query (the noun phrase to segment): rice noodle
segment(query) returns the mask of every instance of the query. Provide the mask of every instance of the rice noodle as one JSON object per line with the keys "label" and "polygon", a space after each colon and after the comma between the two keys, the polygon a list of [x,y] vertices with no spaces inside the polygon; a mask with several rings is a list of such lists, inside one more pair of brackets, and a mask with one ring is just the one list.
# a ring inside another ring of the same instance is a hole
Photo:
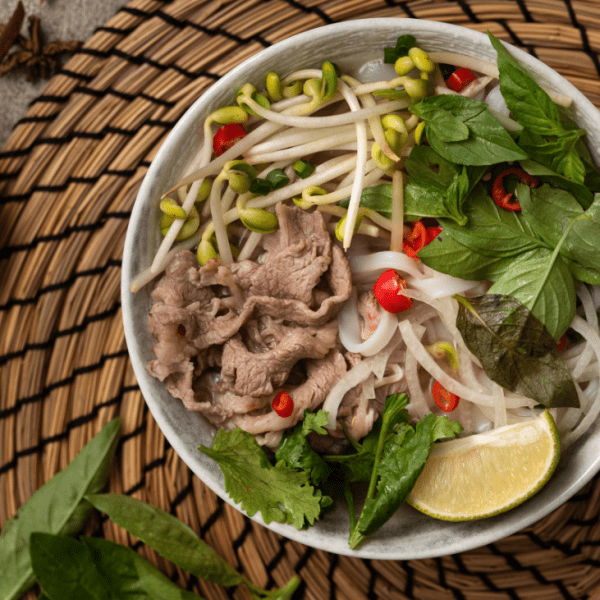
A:
{"label": "rice noodle", "polygon": [[392,338],[396,330],[398,320],[396,316],[380,308],[380,320],[376,330],[367,340],[362,341],[360,333],[360,321],[357,309],[357,293],[355,288],[353,288],[351,298],[347,301],[338,318],[340,340],[343,346],[350,352],[357,353],[370,357],[382,351]]}
{"label": "rice noodle", "polygon": [[367,280],[375,280],[380,274],[389,269],[394,269],[402,273],[406,273],[417,279],[425,277],[414,260],[402,253],[386,251],[368,255],[350,256],[349,259],[350,267],[353,274],[357,279]]}
{"label": "rice noodle", "polygon": [[327,412],[329,416],[328,428],[332,429],[336,428],[337,413],[340,405],[346,393],[367,379],[371,374],[375,375],[376,381],[383,378],[389,357],[400,342],[400,337],[395,330],[393,336],[384,349],[377,354],[367,358],[350,369],[331,389],[322,406],[322,410]]}
{"label": "rice noodle", "polygon": [[[436,362],[423,345],[415,334],[413,327],[408,319],[404,319],[399,322],[399,329],[406,344],[408,349],[413,353],[421,365],[447,390],[458,395],[461,398],[482,406],[494,407],[495,402],[495,396],[489,393],[483,394],[479,391],[472,390],[456,379],[447,374]],[[506,397],[506,406],[510,408],[515,408],[521,406],[533,405],[533,400],[522,397],[512,398]]]}
{"label": "rice noodle", "polygon": [[[586,415],[573,430],[567,433],[561,441],[564,449],[568,448],[572,444],[587,431],[594,422],[600,413],[600,385],[593,401]],[[596,329],[579,316],[575,316],[570,326],[578,333],[584,337],[595,354],[599,365],[600,365],[600,337]],[[598,375],[600,378],[600,371]]]}

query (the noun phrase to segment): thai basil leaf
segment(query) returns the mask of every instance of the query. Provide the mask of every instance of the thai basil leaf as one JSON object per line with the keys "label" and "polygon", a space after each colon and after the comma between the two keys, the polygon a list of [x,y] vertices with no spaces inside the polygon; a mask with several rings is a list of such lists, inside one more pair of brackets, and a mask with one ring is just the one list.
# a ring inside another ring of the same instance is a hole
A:
{"label": "thai basil leaf", "polygon": [[533,160],[520,161],[520,166],[529,174],[537,177],[543,182],[547,182],[554,186],[571,192],[581,206],[586,209],[590,206],[593,200],[593,194],[587,184],[581,184],[573,181],[557,173],[548,167],[540,163]]}
{"label": "thai basil leaf", "polygon": [[578,153],[573,146],[574,139],[570,139],[566,141],[564,149],[562,153],[552,159],[551,165],[554,170],[562,174],[566,177],[577,183],[584,184],[586,173],[586,168]]}
{"label": "thai basil leaf", "polygon": [[426,462],[435,441],[444,438],[452,438],[462,431],[462,426],[456,421],[450,421],[445,417],[438,417],[433,414],[428,414],[413,428],[406,424],[401,425],[387,441],[374,470],[377,481],[377,495],[366,499],[360,516],[349,540],[351,548],[355,549],[364,539],[382,526],[397,510],[411,491]]}
{"label": "thai basil leaf", "polygon": [[149,562],[132,549],[103,538],[82,537],[82,542],[92,556],[96,567],[108,585],[115,598],[133,597],[137,600],[201,600],[200,596],[180,588]]}
{"label": "thai basil leaf", "polygon": [[[469,135],[469,129],[461,119],[455,116],[449,111],[433,106],[423,105],[419,115],[426,121],[427,130],[430,137],[434,137],[441,142],[456,142],[468,139]],[[485,110],[484,106],[481,110]]]}
{"label": "thai basil leaf", "polygon": [[581,218],[576,221],[570,229],[569,233],[566,237],[564,245],[565,252],[583,268],[597,270],[600,266],[600,224],[585,215],[587,218]]}
{"label": "thai basil leaf", "polygon": [[531,131],[543,136],[560,135],[563,131],[560,114],[555,104],[548,95],[522,67],[498,39],[488,33],[492,45],[497,53],[497,62],[499,73],[500,89],[508,108],[516,121]]}
{"label": "thai basil leaf", "polygon": [[194,531],[175,517],[158,508],[124,495],[112,494],[95,494],[86,496],[87,500],[98,510],[104,513],[114,522],[142,541],[164,557],[191,574],[206,580],[225,586],[236,586],[247,581],[241,575],[204,542]]}
{"label": "thai basil leaf", "polygon": [[68,536],[48,534],[38,532],[31,535],[30,545],[31,561],[35,575],[44,592],[53,600],[112,600],[116,597],[111,593],[108,582],[96,568],[91,554],[84,544]]}
{"label": "thai basil leaf", "polygon": [[467,299],[460,296],[454,296],[459,302],[459,311],[456,324],[470,350],[480,361],[491,379],[506,389],[533,399],[547,407],[567,406],[578,407],[579,403],[576,389],[569,370],[557,349],[556,341],[540,321],[526,307],[513,297],[497,294],[489,294],[481,297]]}
{"label": "thai basil leaf", "polygon": [[[429,147],[414,146],[406,162],[406,167],[411,182],[404,187],[404,213],[406,221],[414,221],[427,217],[450,219],[463,226],[467,220],[462,208],[470,193],[486,172],[487,168],[478,166],[460,167],[446,160]],[[391,218],[391,184],[382,184],[364,189],[361,196],[360,206],[374,210],[387,217]],[[349,205],[349,198],[339,203],[343,208]]]}
{"label": "thai basil leaf", "polygon": [[[558,108],[549,96],[512,56],[497,38],[489,33],[490,40],[497,53],[497,61],[499,72],[500,89],[513,118],[525,127],[519,139],[519,146],[537,160],[558,173],[578,183],[584,183],[586,171],[585,165],[577,150],[579,138],[585,134],[585,130],[577,129],[573,122],[565,124]],[[545,139],[536,141],[532,136],[540,136]]]}
{"label": "thai basil leaf", "polygon": [[524,217],[546,242],[552,247],[559,247],[560,254],[569,260],[569,264],[576,263],[581,269],[571,270],[577,278],[576,272],[582,274],[585,282],[590,277],[586,274],[588,269],[597,270],[600,265],[600,194],[596,194],[589,208],[584,212],[577,200],[567,191],[545,185],[531,190],[526,186],[520,185],[517,190]]}
{"label": "thai basil leaf", "polygon": [[[425,132],[430,146],[445,159],[458,164],[486,166],[502,162],[520,160],[529,157],[515,143],[512,138],[500,123],[487,109],[487,105],[474,99],[451,95],[441,95],[428,97],[410,107],[411,112],[423,118],[425,122]],[[439,137],[438,120],[432,116],[434,113],[433,108],[450,113],[465,124],[469,131],[468,138],[458,141],[446,141]]]}
{"label": "thai basil leaf", "polygon": [[543,323],[552,337],[557,340],[570,325],[575,313],[575,289],[574,280],[568,266],[559,253],[541,248],[535,252],[524,254],[520,259],[515,261],[509,270],[493,284],[489,290],[489,294],[499,294],[513,297],[523,304],[538,319]]}
{"label": "thai basil leaf", "polygon": [[327,462],[343,466],[348,472],[347,480],[351,482],[370,481],[372,477],[378,448],[381,444],[386,442],[386,436],[409,421],[410,415],[405,408],[408,403],[408,397],[404,394],[392,394],[386,398],[384,409],[381,415],[375,422],[371,430],[361,442],[351,440],[354,453],[324,456]]}
{"label": "thai basil leaf", "polygon": [[487,280],[494,281],[501,277],[510,267],[515,260],[511,257],[490,257],[478,254],[454,239],[450,231],[445,229],[429,244],[419,251],[419,257],[424,264],[438,271],[467,280]]}
{"label": "thai basil leaf", "polygon": [[51,600],[116,600],[124,598],[134,598],[138,600],[201,600],[198,595],[180,588],[134,550],[111,541],[99,538],[83,538],[79,541],[69,537],[37,533],[31,537],[32,561],[36,575],[41,585]]}
{"label": "thai basil leaf", "polygon": [[565,261],[569,268],[575,279],[584,283],[595,285],[600,285],[600,269],[589,267],[585,267],[575,262],[565,259]]}
{"label": "thai basil leaf", "polygon": [[120,436],[121,420],[117,418],[108,423],[80,452],[66,468],[57,474],[33,494],[31,498],[21,507],[15,517],[7,522],[0,535],[0,599],[5,600],[12,600],[20,597],[35,581],[29,553],[29,539],[33,532],[59,533],[70,535],[79,531],[83,526],[92,508],[90,504],[82,500],[86,494],[99,492],[107,481],[113,456]]}
{"label": "thai basil leaf", "polygon": [[522,208],[523,217],[549,247],[554,248],[562,238],[569,223],[573,220],[583,215],[584,211],[573,195],[565,190],[545,184],[538,188],[530,189],[527,185],[517,184],[516,193]]}
{"label": "thai basil leaf", "polygon": [[456,241],[473,251],[484,256],[501,258],[514,256],[533,249],[545,246],[526,220],[517,212],[505,210],[497,206],[482,186],[477,186],[470,195],[468,203],[465,207],[465,212],[468,218],[467,224],[463,227],[457,227],[448,221],[443,221],[443,226]]}
{"label": "thai basil leaf", "polygon": [[414,181],[424,185],[428,185],[438,189],[443,190],[450,186],[455,177],[459,174],[461,170],[459,166],[445,159],[436,152],[429,146],[413,146],[405,163],[405,168],[409,176],[411,182]]}

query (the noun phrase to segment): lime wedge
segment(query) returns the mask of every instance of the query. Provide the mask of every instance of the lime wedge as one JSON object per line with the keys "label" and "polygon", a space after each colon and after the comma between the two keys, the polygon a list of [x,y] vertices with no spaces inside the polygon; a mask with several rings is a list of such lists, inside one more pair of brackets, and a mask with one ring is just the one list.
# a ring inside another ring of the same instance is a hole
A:
{"label": "lime wedge", "polygon": [[474,520],[502,513],[520,504],[538,492],[550,478],[559,460],[560,444],[556,426],[552,417],[547,410],[538,417],[519,424],[510,425],[472,436],[436,444],[407,501],[418,510],[435,518],[452,521]]}

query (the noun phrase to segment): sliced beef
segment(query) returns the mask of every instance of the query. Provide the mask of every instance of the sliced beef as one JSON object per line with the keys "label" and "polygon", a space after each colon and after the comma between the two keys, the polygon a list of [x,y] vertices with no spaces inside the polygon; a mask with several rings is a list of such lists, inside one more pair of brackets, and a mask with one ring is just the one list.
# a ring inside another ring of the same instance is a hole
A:
{"label": "sliced beef", "polygon": [[224,344],[221,377],[219,388],[231,390],[240,395],[248,394],[253,396],[270,395],[278,388],[284,385],[292,368],[299,360],[324,358],[335,345],[337,336],[337,321],[334,320],[322,328],[288,327],[288,332],[274,348],[260,353],[251,353],[238,336],[233,337]]}
{"label": "sliced beef", "polygon": [[342,354],[337,349],[333,349],[324,359],[310,361],[308,368],[308,377],[305,383],[289,391],[294,403],[294,410],[291,416],[286,418],[281,417],[271,410],[262,414],[255,415],[249,414],[233,416],[231,420],[232,427],[239,427],[255,435],[273,431],[279,431],[291,427],[302,418],[304,410],[314,411],[323,403],[331,388],[346,372],[346,363]]}
{"label": "sliced beef", "polygon": [[[150,373],[165,382],[172,395],[182,400],[188,409],[201,412],[217,426],[234,427],[245,422],[256,433],[255,419],[277,424],[271,431],[281,430],[281,419],[270,408],[270,399],[278,388],[295,385],[296,409],[293,416],[284,421],[292,423],[301,418],[304,408],[314,408],[323,401],[332,385],[346,369],[345,359],[337,350],[337,314],[350,295],[352,283],[348,264],[340,248],[333,244],[319,212],[308,213],[295,207],[278,205],[279,230],[263,237],[263,253],[258,262],[248,260],[226,266],[215,260],[200,268],[193,253],[183,251],[175,257],[152,293],[153,306],[149,318],[150,332],[159,340],[153,349],[156,359],[149,364]],[[266,425],[259,425],[261,432],[270,431]]]}

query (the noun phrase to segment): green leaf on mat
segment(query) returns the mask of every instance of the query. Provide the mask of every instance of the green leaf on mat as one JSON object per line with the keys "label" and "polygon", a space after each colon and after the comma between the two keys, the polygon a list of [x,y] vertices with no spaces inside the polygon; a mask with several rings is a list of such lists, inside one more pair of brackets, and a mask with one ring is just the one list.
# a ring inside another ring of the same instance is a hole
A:
{"label": "green leaf on mat", "polygon": [[90,504],[82,500],[85,494],[100,492],[108,478],[112,460],[121,431],[121,420],[117,418],[107,424],[81,451],[65,469],[61,471],[34,493],[31,497],[5,525],[0,534],[0,596],[3,600],[14,600],[20,597],[35,581],[29,553],[29,540],[33,532],[70,535],[80,531],[92,508]]}

